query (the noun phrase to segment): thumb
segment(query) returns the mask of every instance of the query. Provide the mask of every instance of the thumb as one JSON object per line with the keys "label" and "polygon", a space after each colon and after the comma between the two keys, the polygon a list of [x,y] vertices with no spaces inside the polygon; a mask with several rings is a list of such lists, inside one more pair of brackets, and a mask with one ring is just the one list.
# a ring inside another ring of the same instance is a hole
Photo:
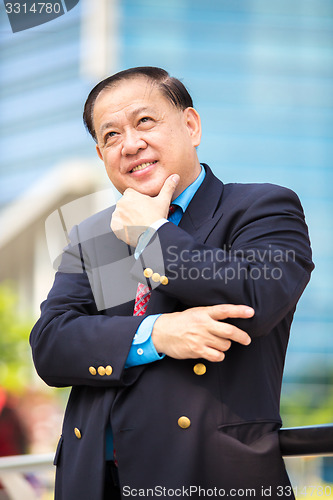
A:
{"label": "thumb", "polygon": [[169,205],[172,199],[172,197],[181,177],[177,174],[173,174],[167,178],[164,183],[162,187],[158,196],[159,199],[163,201],[167,204]]}

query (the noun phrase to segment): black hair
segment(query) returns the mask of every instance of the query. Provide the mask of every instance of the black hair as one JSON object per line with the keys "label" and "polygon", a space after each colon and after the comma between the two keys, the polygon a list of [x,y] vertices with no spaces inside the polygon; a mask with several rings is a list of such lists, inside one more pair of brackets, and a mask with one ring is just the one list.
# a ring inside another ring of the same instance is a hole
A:
{"label": "black hair", "polygon": [[86,128],[96,142],[97,140],[93,122],[93,114],[95,102],[101,91],[112,86],[120,81],[141,76],[145,77],[153,83],[156,83],[162,94],[177,108],[183,110],[189,107],[193,107],[193,101],[188,91],[181,81],[169,75],[167,71],[161,68],[148,66],[146,67],[137,67],[128,69],[117,73],[105,79],[96,85],[91,91],[87,99],[84,107],[83,120]]}

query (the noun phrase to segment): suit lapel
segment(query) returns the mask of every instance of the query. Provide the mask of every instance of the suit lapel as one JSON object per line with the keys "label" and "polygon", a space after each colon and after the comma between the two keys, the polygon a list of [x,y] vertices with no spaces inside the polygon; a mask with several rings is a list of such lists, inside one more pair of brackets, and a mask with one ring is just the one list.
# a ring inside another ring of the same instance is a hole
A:
{"label": "suit lapel", "polygon": [[[223,215],[223,211],[220,202],[223,192],[223,183],[216,178],[208,166],[204,165],[206,172],[205,179],[191,201],[181,220],[179,226],[194,237],[196,241],[204,243],[207,239],[209,235]],[[178,300],[165,294],[156,289],[152,293],[147,309],[147,314],[155,314],[156,312],[163,313],[174,311]]]}
{"label": "suit lapel", "polygon": [[183,216],[179,225],[183,229],[194,237],[198,241],[205,242],[211,232],[222,216],[223,212],[220,202],[223,192],[223,183],[215,177],[210,168],[204,164],[206,175],[204,181],[195,194]]}

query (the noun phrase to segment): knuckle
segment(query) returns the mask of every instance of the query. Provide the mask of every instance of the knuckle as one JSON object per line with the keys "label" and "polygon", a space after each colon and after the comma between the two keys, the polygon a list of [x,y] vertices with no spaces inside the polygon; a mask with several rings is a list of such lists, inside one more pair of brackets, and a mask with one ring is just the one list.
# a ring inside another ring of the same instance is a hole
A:
{"label": "knuckle", "polygon": [[198,355],[202,354],[202,349],[200,345],[196,342],[193,341],[189,342],[189,349],[191,353],[197,355],[195,356],[200,356]]}
{"label": "knuckle", "polygon": [[222,305],[218,305],[219,311],[226,315],[227,315],[227,314],[230,310],[230,304],[220,304]]}
{"label": "knuckle", "polygon": [[191,315],[194,322],[199,324],[201,325],[206,322],[206,318],[204,314],[203,313],[202,308],[196,308],[191,311]]}
{"label": "knuckle", "polygon": [[234,327],[231,325],[227,323],[224,323],[224,334],[228,336],[229,337],[231,337],[233,335],[234,331]]}
{"label": "knuckle", "polygon": [[202,307],[195,307],[190,309],[187,311],[191,311],[190,312],[193,316],[200,317],[202,316],[204,308]]}
{"label": "knuckle", "polygon": [[112,215],[112,220],[116,219],[120,219],[121,217],[122,212],[123,214],[123,206],[121,205],[117,205],[116,209],[115,210]]}
{"label": "knuckle", "polygon": [[209,357],[210,358],[209,361],[215,362],[219,362],[224,360],[225,356],[224,352],[219,351],[215,351],[215,352],[210,354]]}
{"label": "knuckle", "polygon": [[111,229],[114,231],[116,231],[120,229],[121,228],[119,220],[115,219],[113,219],[111,223]]}
{"label": "knuckle", "polygon": [[224,342],[223,351],[226,351],[230,349],[232,342],[229,340],[227,340]]}
{"label": "knuckle", "polygon": [[225,355],[224,352],[221,352],[219,358],[218,356],[218,361],[223,361],[225,359]]}

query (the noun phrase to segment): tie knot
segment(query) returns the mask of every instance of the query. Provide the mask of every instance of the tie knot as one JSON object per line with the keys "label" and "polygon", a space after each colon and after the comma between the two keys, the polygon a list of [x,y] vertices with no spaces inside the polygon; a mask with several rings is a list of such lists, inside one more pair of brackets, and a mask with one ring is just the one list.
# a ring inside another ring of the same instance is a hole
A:
{"label": "tie knot", "polygon": [[169,208],[168,218],[176,211],[177,205],[171,204]]}

